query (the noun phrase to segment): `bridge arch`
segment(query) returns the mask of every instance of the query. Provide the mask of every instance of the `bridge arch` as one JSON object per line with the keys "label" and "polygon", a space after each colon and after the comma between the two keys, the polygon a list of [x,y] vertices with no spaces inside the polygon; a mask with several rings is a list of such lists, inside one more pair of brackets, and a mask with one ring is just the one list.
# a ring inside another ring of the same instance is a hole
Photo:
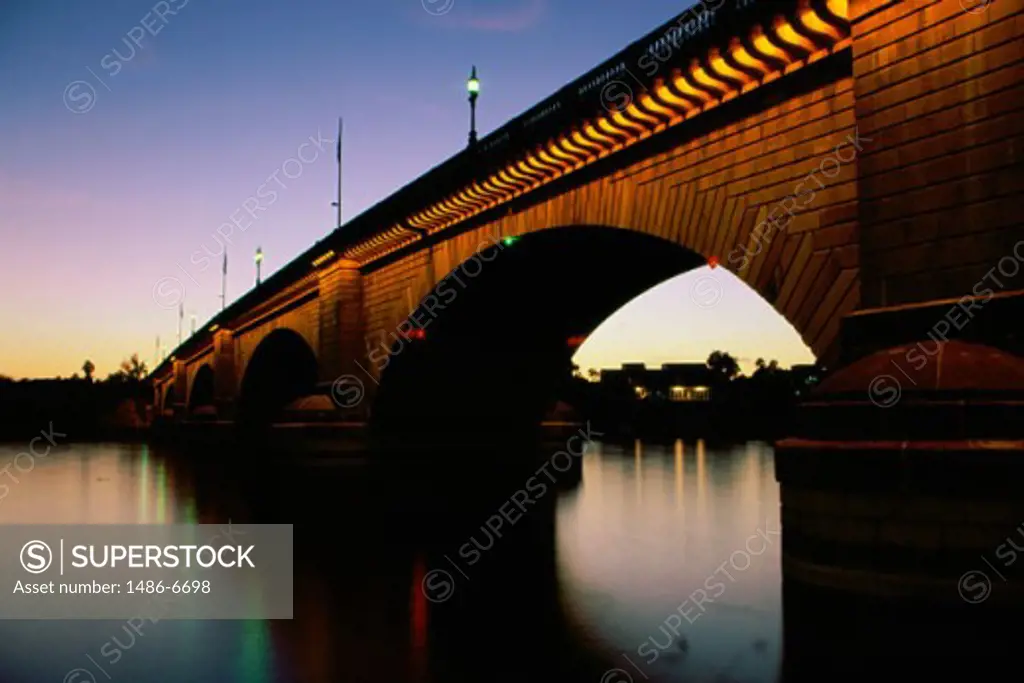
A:
{"label": "bridge arch", "polygon": [[859,134],[854,113],[853,79],[835,65],[792,81],[793,87],[775,96],[709,112],[704,124],[689,122],[667,129],[637,148],[594,163],[509,201],[507,211],[481,209],[480,217],[447,224],[425,223],[431,231],[430,245],[372,270],[368,275],[367,300],[390,310],[370,313],[369,333],[395,328],[441,278],[493,240],[576,226],[601,226],[648,235],[706,258],[712,257],[755,290],[795,327],[806,345],[826,364],[838,360],[840,320],[861,305],[860,238],[858,226],[858,164],[872,142]]}
{"label": "bridge arch", "polygon": [[314,392],[318,377],[318,364],[316,354],[304,337],[297,332],[288,328],[277,328],[264,337],[254,351],[244,370],[238,404],[239,421],[251,424],[267,424],[272,422],[286,406],[297,398]]}
{"label": "bridge arch", "polygon": [[[469,256],[434,282],[422,280],[395,304],[391,319],[397,321],[389,331],[368,342],[368,359],[380,382],[371,413],[374,424],[384,431],[444,429],[453,419],[463,421],[458,432],[503,430],[540,422],[559,381],[566,377],[575,347],[570,340],[585,337],[624,304],[663,281],[706,264],[705,255],[649,233],[595,225],[575,225],[530,232],[513,241],[462,241]],[[418,302],[410,312],[407,301]],[[717,281],[705,283],[713,290]]]}
{"label": "bridge arch", "polygon": [[299,335],[311,349],[318,350],[320,346],[318,319],[319,303],[315,297],[306,296],[306,301],[297,306],[291,306],[263,319],[259,324],[249,324],[234,333],[232,344],[235,368],[235,391],[241,391],[241,383],[247,368],[257,350],[268,336],[281,329]]}
{"label": "bridge arch", "polygon": [[188,413],[192,413],[201,407],[213,406],[215,402],[214,397],[214,371],[212,365],[204,362],[195,372],[189,383]]}

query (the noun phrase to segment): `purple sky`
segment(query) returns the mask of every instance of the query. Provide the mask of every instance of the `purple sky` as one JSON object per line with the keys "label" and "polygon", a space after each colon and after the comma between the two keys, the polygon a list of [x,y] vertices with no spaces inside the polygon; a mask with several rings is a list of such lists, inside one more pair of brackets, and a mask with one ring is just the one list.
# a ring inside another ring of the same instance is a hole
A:
{"label": "purple sky", "polygon": [[[220,308],[220,245],[212,235],[261,191],[265,212],[230,238],[228,300],[233,300],[254,284],[253,252],[262,246],[265,277],[333,229],[336,172],[333,142],[301,149],[305,162],[288,162],[311,137],[334,140],[337,116],[345,116],[345,215],[354,216],[464,147],[468,123],[465,82],[471,64],[477,64],[482,83],[477,122],[481,137],[687,7],[677,0],[378,0],[359,2],[228,0],[106,0],[102,3],[13,0],[0,7],[0,88],[4,102],[0,123],[0,374],[15,376],[71,376],[90,357],[103,377],[134,351],[152,365],[158,334],[164,347],[176,346],[178,313],[169,277],[185,286],[185,336],[194,313],[200,326]],[[742,357],[768,356],[786,363],[809,361],[810,355],[792,328],[752,291],[720,268],[713,272],[721,299],[695,305],[691,293],[704,271],[681,276],[637,299],[600,327],[576,358],[584,369],[637,360],[653,363],[704,358],[712,348],[725,348]]]}

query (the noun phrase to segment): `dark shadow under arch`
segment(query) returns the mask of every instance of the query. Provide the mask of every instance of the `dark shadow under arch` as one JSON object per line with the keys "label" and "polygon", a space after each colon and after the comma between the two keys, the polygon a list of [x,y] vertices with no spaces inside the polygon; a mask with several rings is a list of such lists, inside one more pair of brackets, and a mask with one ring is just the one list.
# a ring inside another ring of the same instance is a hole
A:
{"label": "dark shadow under arch", "polygon": [[280,328],[267,335],[256,348],[245,370],[239,398],[239,422],[251,426],[269,425],[279,417],[283,408],[298,397],[313,393],[317,382],[318,366],[315,354],[303,337],[293,330]]}
{"label": "dark shadow under arch", "polygon": [[200,407],[214,405],[214,372],[211,364],[204,364],[199,368],[195,374],[190,388],[188,406],[188,412],[193,412]]}
{"label": "dark shadow under arch", "polygon": [[704,258],[682,247],[651,235],[606,227],[578,226],[527,233],[499,251],[492,247],[482,254],[491,260],[469,259],[449,275],[446,286],[433,288],[409,319],[420,321],[425,331],[395,342],[383,370],[371,422],[375,434],[387,437],[404,434],[468,437],[529,433],[541,420],[561,382],[568,376],[574,349],[567,343],[571,338],[589,334],[618,308],[653,286],[705,263]]}

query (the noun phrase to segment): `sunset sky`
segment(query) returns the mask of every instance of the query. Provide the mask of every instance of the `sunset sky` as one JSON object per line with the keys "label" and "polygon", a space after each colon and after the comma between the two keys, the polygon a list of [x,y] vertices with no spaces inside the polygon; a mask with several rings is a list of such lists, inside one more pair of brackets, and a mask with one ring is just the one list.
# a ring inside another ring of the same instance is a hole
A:
{"label": "sunset sky", "polygon": [[[167,348],[177,345],[178,309],[162,306],[159,283],[175,276],[186,285],[186,336],[193,313],[200,325],[220,309],[220,248],[211,235],[276,173],[276,199],[244,233],[236,232],[229,247],[228,302],[254,285],[254,249],[263,247],[265,278],[334,227],[335,159],[333,142],[338,115],[345,116],[345,217],[351,218],[464,147],[469,118],[464,85],[471,64],[477,64],[482,84],[477,123],[482,137],[685,8],[680,0],[589,0],[412,0],[256,2],[193,0],[108,0],[98,3],[15,0],[0,7],[0,245],[0,373],[16,377],[71,376],[88,357],[103,377],[134,351],[152,366],[158,337]],[[724,348],[750,363],[759,355],[789,363],[813,360],[794,330],[747,286],[720,268],[686,274],[646,293],[606,322],[581,349],[576,360],[583,368],[615,366],[625,361],[661,362],[703,360],[711,349]],[[311,138],[332,140],[302,152],[309,163],[281,168]],[[150,10],[158,6],[177,11],[161,20]],[[138,48],[127,35],[142,36]]]}

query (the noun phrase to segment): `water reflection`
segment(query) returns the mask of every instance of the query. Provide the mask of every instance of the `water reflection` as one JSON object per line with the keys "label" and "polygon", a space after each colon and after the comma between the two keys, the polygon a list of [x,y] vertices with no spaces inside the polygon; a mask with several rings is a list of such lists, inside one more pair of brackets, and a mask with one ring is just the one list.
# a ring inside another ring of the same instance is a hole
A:
{"label": "water reflection", "polygon": [[[145,445],[107,444],[66,446],[37,461],[0,503],[0,523],[296,523],[294,621],[146,622],[133,631],[122,621],[58,622],[0,621],[0,680],[25,682],[160,681],[275,683],[335,681],[520,681],[529,676],[598,683],[609,667],[621,668],[636,681],[775,680],[780,656],[779,511],[770,447],[754,444],[732,448],[680,442],[663,446],[638,442],[623,445],[593,444],[582,460],[582,481],[553,488],[520,518],[504,527],[475,565],[450,568],[457,552],[536,469],[528,457],[514,467],[499,467],[480,455],[474,468],[457,466],[441,475],[414,468],[365,468],[289,455],[248,461]],[[429,601],[421,590],[425,575],[446,566],[456,582],[454,596],[442,603]],[[0,467],[18,451],[0,446]]]}
{"label": "water reflection", "polygon": [[575,619],[608,649],[618,653],[618,666],[633,676],[670,681],[699,680],[725,676],[745,681],[771,681],[776,677],[781,657],[781,610],[778,488],[772,472],[771,449],[761,445],[713,450],[710,457],[705,443],[687,444],[680,441],[666,447],[634,443],[631,467],[625,467],[625,448],[603,444],[584,466],[584,483],[575,499],[564,499],[558,509],[558,542],[560,575]]}

